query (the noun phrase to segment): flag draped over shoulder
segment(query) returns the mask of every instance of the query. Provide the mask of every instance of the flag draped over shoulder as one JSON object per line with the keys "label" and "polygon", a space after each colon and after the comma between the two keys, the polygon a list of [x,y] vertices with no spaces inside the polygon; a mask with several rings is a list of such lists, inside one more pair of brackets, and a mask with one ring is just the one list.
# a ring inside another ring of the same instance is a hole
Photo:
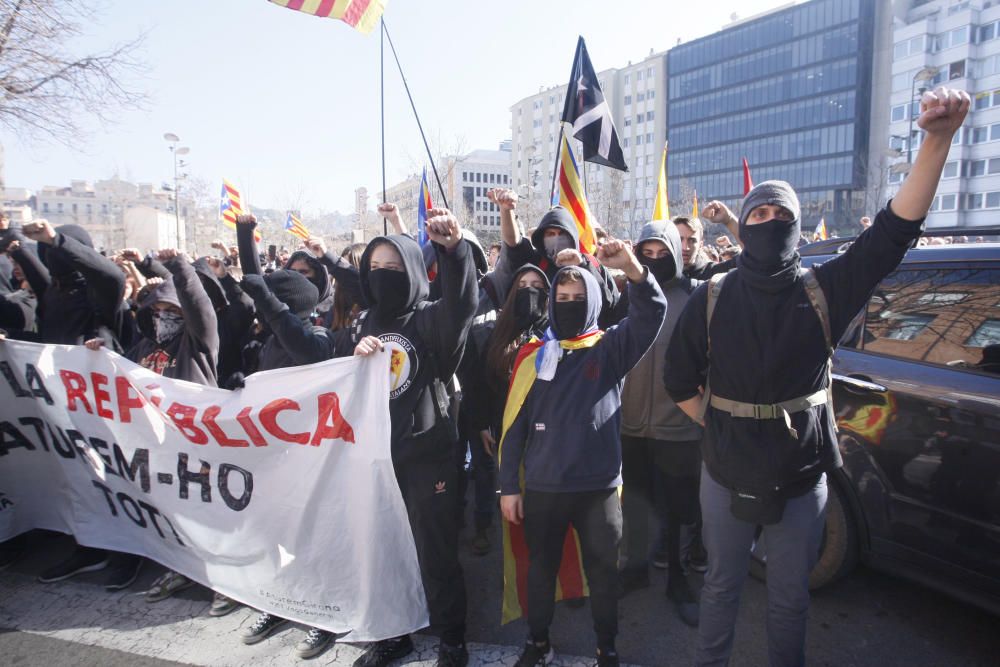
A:
{"label": "flag draped over shoulder", "polygon": [[567,209],[574,218],[579,234],[579,249],[588,254],[593,254],[597,247],[594,220],[587,201],[577,164],[567,137],[563,135],[560,154],[560,162],[558,176],[558,204]]}
{"label": "flag draped over shoulder", "polygon": [[[224,178],[223,180],[220,203],[220,210],[219,214],[222,221],[225,226],[235,231],[236,229],[236,217],[250,211],[244,208],[241,195],[237,187]],[[258,243],[263,239],[258,229],[254,229],[254,235],[255,239]]]}
{"label": "flag draped over shoulder", "polygon": [[612,117],[610,107],[605,99],[582,37],[579,38],[561,120],[573,126],[573,137],[583,142],[584,161],[597,163],[627,172],[628,170]]}
{"label": "flag draped over shoulder", "polygon": [[668,146],[666,141],[664,147],[662,154],[656,195],[652,220],[657,221],[670,219],[667,185],[667,154]]}
{"label": "flag draped over shoulder", "polygon": [[308,240],[311,235],[309,231],[293,213],[289,211],[287,214],[284,229],[293,235],[303,240]]}
{"label": "flag draped over shoulder", "polygon": [[427,180],[426,167],[424,167],[422,175],[421,184],[418,202],[418,215],[417,219],[418,239],[419,246],[425,246],[429,239],[426,229],[426,225],[428,212],[433,206],[431,199],[430,192]]}
{"label": "flag draped over shoulder", "polygon": [[748,194],[753,187],[749,164],[745,156],[743,159],[743,181],[744,197]]}
{"label": "flag draped over shoulder", "polygon": [[[527,577],[529,558],[523,524],[515,525],[503,520],[504,586],[501,622],[505,624],[524,615],[527,609]],[[537,376],[537,365],[539,354],[543,348],[543,341],[533,339],[521,347],[515,362],[503,418],[503,432],[504,436],[520,411]],[[561,561],[557,577],[556,600],[579,598],[589,595],[589,589],[583,569],[582,553],[577,532],[572,526],[565,536]],[[560,348],[569,349],[581,349],[591,347],[599,343],[603,336],[603,331],[595,331],[575,338],[559,341]],[[502,458],[504,439],[502,436],[498,455]],[[523,467],[520,474],[523,494]]]}
{"label": "flag draped over shoulder", "polygon": [[370,33],[380,19],[384,11],[387,0],[268,0],[277,5],[319,17],[326,17],[340,20],[364,34]]}

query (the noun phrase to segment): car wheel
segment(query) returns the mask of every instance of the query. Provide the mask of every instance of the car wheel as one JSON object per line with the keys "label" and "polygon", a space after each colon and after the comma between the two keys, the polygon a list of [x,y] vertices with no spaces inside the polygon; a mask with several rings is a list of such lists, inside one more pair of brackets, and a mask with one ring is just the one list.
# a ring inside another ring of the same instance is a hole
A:
{"label": "car wheel", "polygon": [[[809,584],[810,590],[815,590],[839,580],[850,572],[857,563],[859,555],[858,533],[855,519],[849,508],[847,499],[840,483],[828,478],[828,494],[827,513],[819,558],[810,575]],[[762,581],[766,581],[766,544],[762,535],[756,542],[752,555],[750,571],[752,576]]]}

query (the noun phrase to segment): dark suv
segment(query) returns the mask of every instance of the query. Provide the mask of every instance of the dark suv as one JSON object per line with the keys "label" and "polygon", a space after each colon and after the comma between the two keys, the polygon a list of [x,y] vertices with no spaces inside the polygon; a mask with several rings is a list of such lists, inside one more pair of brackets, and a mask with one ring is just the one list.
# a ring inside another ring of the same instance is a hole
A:
{"label": "dark suv", "polygon": [[[810,578],[813,589],[833,581],[850,571],[859,559],[874,568],[913,579],[1000,614],[1000,242],[917,247],[909,251],[899,269],[881,283],[846,334],[834,358],[834,405],[839,427],[839,445],[846,465],[831,476],[829,510],[821,559]],[[806,266],[829,259],[843,241],[803,247],[803,262]],[[765,559],[765,544],[756,552],[758,573]]]}

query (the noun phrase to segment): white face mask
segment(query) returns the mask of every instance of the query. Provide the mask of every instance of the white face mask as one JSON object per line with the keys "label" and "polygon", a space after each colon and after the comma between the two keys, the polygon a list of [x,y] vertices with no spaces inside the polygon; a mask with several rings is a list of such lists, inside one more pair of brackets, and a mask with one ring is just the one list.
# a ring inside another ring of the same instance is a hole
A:
{"label": "white face mask", "polygon": [[567,234],[561,232],[560,234],[543,238],[545,251],[549,258],[553,260],[560,251],[573,248],[573,242],[571,237]]}
{"label": "white face mask", "polygon": [[168,311],[157,311],[154,315],[154,325],[156,342],[160,344],[166,343],[179,333],[183,329],[184,323],[183,315]]}

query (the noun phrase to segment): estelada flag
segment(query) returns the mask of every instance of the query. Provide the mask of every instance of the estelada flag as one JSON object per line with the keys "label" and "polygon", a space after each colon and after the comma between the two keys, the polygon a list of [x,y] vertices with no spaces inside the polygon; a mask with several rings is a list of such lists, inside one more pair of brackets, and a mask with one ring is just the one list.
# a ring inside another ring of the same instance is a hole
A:
{"label": "estelada flag", "polygon": [[427,180],[426,171],[426,167],[424,167],[422,177],[418,203],[418,215],[417,219],[418,239],[419,246],[425,246],[429,239],[426,229],[426,224],[428,211],[433,207]]}
{"label": "estelada flag", "polygon": [[[507,623],[523,616],[527,609],[527,577],[529,558],[523,523],[515,526],[503,519],[504,585],[501,623]],[[498,457],[502,458],[504,437],[520,411],[537,376],[536,362],[544,345],[543,341],[534,338],[522,346],[515,362],[503,416],[503,434],[498,451]],[[565,536],[556,589],[555,601],[589,596],[589,588],[583,568],[582,552],[577,531],[572,526]],[[602,340],[603,332],[598,330],[575,338],[559,341],[560,347],[572,350],[592,347]],[[520,475],[523,496],[524,477],[522,464]]]}
{"label": "estelada flag", "polygon": [[283,7],[319,17],[327,17],[341,20],[362,33],[367,34],[371,32],[383,14],[387,0],[268,0],[273,3]]}
{"label": "estelada flag", "polygon": [[565,133],[562,138],[558,183],[559,204],[568,210],[575,220],[579,236],[579,251],[589,254],[593,254],[597,246],[593,217],[588,204],[575,158]]}
{"label": "estelada flag", "polygon": [[[242,198],[238,189],[231,183],[227,180],[223,179],[220,204],[220,217],[225,226],[235,231],[236,229],[236,217],[250,211],[243,208]],[[255,228],[254,233],[255,241],[259,242],[263,239],[259,230]]]}
{"label": "estelada flag", "polygon": [[308,240],[311,236],[310,232],[294,214],[290,210],[287,214],[284,228],[285,230],[303,240]]}
{"label": "estelada flag", "polygon": [[661,158],[657,189],[652,220],[657,221],[670,219],[667,185],[667,154],[668,144],[665,142]]}
{"label": "estelada flag", "polygon": [[828,240],[828,233],[824,218],[821,218],[814,232],[813,239],[814,241],[821,240]]}

